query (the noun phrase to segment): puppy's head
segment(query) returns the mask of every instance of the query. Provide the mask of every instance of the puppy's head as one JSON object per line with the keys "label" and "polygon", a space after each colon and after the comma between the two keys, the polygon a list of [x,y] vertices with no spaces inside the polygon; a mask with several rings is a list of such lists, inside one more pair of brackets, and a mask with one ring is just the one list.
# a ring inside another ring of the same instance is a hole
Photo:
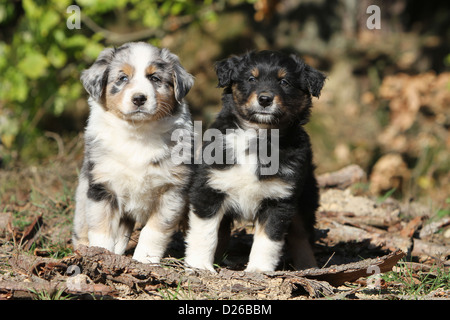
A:
{"label": "puppy's head", "polygon": [[236,113],[244,120],[249,122],[267,126],[279,126],[296,120],[303,124],[307,122],[311,106],[311,96],[319,97],[325,78],[323,74],[305,63],[294,55],[287,55],[277,52],[267,51],[253,52],[240,56],[235,56],[217,63],[216,70],[219,82],[218,86],[226,88],[224,93],[232,93]]}
{"label": "puppy's head", "polygon": [[160,49],[140,41],[139,43],[127,43],[118,48],[108,48],[103,50],[93,65],[88,69],[82,72],[81,80],[86,90],[93,99],[102,105],[104,109],[127,121],[147,121],[156,120],[173,114],[177,107],[193,85],[193,78],[181,65],[177,56],[171,53],[166,49]]}

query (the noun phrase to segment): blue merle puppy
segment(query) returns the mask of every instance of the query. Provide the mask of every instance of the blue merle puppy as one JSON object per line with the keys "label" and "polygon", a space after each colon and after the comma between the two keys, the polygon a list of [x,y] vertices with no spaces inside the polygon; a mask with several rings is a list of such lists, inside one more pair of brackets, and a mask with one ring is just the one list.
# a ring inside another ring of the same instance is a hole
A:
{"label": "blue merle puppy", "polygon": [[133,258],[144,263],[157,263],[163,255],[167,245],[181,218],[188,208],[186,195],[192,169],[182,161],[174,161],[171,152],[181,141],[171,141],[172,133],[178,129],[192,131],[191,117],[187,105],[183,99],[193,84],[193,78],[181,65],[177,56],[165,49],[160,49],[148,44],[142,42],[125,44],[117,48],[108,48],[101,52],[94,64],[82,73],[81,81],[89,94],[90,113],[85,133],[85,155],[76,192],[76,205],[73,230],[73,243],[76,248],[79,244],[102,247],[118,254],[124,253],[136,221],[144,224]]}

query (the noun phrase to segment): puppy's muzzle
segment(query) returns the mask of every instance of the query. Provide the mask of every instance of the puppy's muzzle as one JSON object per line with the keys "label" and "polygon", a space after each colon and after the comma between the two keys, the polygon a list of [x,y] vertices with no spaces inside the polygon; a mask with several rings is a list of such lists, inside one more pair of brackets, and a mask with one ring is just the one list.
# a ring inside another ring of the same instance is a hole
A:
{"label": "puppy's muzzle", "polygon": [[264,107],[268,107],[272,105],[274,99],[274,95],[271,93],[265,92],[258,94],[258,102],[260,106]]}
{"label": "puppy's muzzle", "polygon": [[144,95],[139,93],[132,96],[132,101],[135,106],[139,107],[143,105],[144,105],[147,100],[147,97]]}

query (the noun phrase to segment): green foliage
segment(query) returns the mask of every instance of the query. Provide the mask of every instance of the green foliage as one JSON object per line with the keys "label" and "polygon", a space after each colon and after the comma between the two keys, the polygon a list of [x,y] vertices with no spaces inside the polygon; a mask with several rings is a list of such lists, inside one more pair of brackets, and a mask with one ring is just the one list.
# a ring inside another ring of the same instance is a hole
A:
{"label": "green foliage", "polygon": [[381,276],[390,285],[396,284],[398,286],[399,294],[409,296],[418,299],[438,290],[443,290],[441,291],[449,290],[450,286],[450,273],[442,266],[432,266],[429,271],[413,271],[412,264],[408,264],[404,262],[399,262],[400,267],[397,272],[391,271]]}
{"label": "green foliage", "polygon": [[62,289],[56,289],[51,291],[41,290],[30,289],[28,290],[36,296],[32,299],[35,300],[70,300],[74,298],[74,297],[68,294]]}
{"label": "green foliage", "polygon": [[[148,41],[158,44],[158,39],[184,25],[215,18],[215,13],[222,9],[226,2],[174,0],[143,1],[137,0],[77,0],[75,4],[79,6],[81,14],[81,29],[70,29],[67,25],[68,19],[73,19],[75,13],[67,12],[67,8],[74,2],[68,0],[24,0],[20,2],[4,1],[0,3],[0,88],[0,160],[4,162],[17,159],[26,161],[45,157],[49,148],[37,142],[38,137],[42,137],[42,120],[49,115],[55,120],[76,105],[77,99],[85,98],[83,89],[79,80],[80,72],[93,62],[102,49],[107,46],[118,45],[127,41]],[[126,36],[143,30],[148,32],[131,38]]]}
{"label": "green foliage", "polygon": [[[37,1],[23,0],[21,9],[17,4],[4,3],[0,5],[0,26],[5,29],[3,36],[4,40],[0,42],[0,72],[3,76],[0,80],[0,136],[3,146],[8,150],[17,150],[22,158],[25,150],[35,143],[40,133],[39,129],[39,122],[47,113],[57,116],[61,115],[65,108],[81,96],[82,90],[79,80],[80,67],[85,66],[94,56],[85,56],[82,44],[74,45],[72,39],[79,37],[86,38],[92,44],[98,43],[100,39],[96,38],[88,38],[77,30],[69,30],[66,26],[66,8],[70,1]],[[32,151],[28,154],[39,154]]]}

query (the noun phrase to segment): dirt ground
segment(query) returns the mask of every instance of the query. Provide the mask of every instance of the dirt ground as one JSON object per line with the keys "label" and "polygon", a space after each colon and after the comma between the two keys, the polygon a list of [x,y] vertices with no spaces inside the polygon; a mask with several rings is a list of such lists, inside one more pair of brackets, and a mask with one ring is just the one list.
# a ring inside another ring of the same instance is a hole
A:
{"label": "dirt ground", "polygon": [[184,244],[182,231],[176,234],[161,265],[155,266],[142,264],[132,260],[131,256],[139,233],[138,227],[133,234],[126,255],[118,256],[99,248],[82,248],[75,252],[71,245],[70,236],[74,204],[73,196],[80,159],[77,155],[82,141],[79,136],[69,146],[66,154],[74,154],[71,162],[58,159],[43,165],[0,172],[0,299],[114,299],[131,300],[140,299],[163,300],[195,299],[222,300],[237,299],[286,300],[323,299],[378,299],[387,300],[410,299],[450,299],[450,247],[450,217],[433,207],[414,202],[401,202],[388,197],[373,198],[366,195],[359,187],[365,177],[357,167],[347,168],[343,171],[320,177],[321,191],[321,206],[317,213],[316,238],[314,249],[320,268],[298,271],[291,270],[288,256],[284,255],[277,271],[265,274],[244,273],[244,269],[251,246],[253,229],[251,225],[235,225],[226,255],[217,265],[217,274],[189,269],[183,263]]}

